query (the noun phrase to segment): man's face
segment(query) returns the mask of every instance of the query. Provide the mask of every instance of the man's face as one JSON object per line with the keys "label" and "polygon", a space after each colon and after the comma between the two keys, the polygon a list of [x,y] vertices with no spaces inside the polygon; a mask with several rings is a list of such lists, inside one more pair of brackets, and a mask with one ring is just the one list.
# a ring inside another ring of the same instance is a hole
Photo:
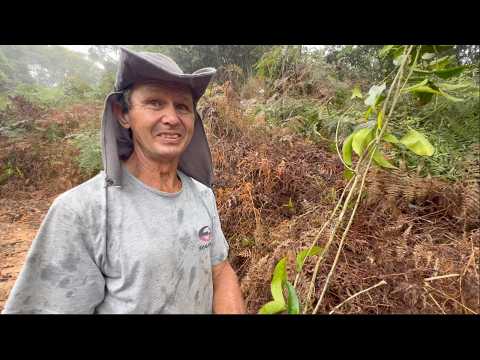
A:
{"label": "man's face", "polygon": [[136,151],[142,151],[144,155],[155,161],[170,162],[178,160],[190,142],[193,135],[195,117],[194,112],[192,95],[190,90],[187,86],[162,83],[146,83],[135,85],[131,94],[131,107],[126,117],[128,124],[123,126],[132,129],[134,144]]}

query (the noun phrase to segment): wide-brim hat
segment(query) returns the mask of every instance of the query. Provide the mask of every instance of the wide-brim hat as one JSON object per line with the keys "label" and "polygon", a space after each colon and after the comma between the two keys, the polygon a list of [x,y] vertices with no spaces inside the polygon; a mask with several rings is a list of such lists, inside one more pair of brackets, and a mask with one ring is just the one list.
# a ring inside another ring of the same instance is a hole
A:
{"label": "wide-brim hat", "polygon": [[152,81],[163,81],[181,83],[190,87],[194,102],[195,123],[193,135],[191,141],[180,158],[179,169],[187,175],[210,187],[213,182],[213,170],[211,154],[207,140],[202,120],[196,108],[198,100],[204,93],[216,71],[213,67],[200,69],[190,74],[184,73],[178,65],[170,58],[159,53],[145,52],[137,52],[121,47],[120,56],[114,91],[107,96],[105,102],[102,121],[101,136],[103,165],[106,176],[107,186],[122,186],[121,158],[127,158],[133,151],[133,142],[128,130],[122,127],[113,112],[112,105],[125,90],[137,82]]}

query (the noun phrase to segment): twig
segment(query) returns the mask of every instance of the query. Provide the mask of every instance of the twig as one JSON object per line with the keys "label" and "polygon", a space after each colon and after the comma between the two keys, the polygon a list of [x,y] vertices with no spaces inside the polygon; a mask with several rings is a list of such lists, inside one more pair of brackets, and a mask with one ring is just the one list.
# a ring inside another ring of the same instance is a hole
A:
{"label": "twig", "polygon": [[384,285],[385,285],[388,283],[384,280],[383,280],[378,283],[368,288],[358,292],[348,298],[342,302],[338,305],[333,308],[329,313],[330,314],[332,314],[337,310],[343,305],[354,298],[377,287]]}
{"label": "twig", "polygon": [[[342,235],[334,261],[328,274],[322,292],[315,308],[312,314],[316,314],[325,294],[339,258],[346,236],[349,230],[355,216],[358,205],[359,205],[367,174],[370,167],[375,149],[374,147],[374,151],[371,152],[370,158],[365,170],[364,171],[358,195],[348,223]],[[339,218],[339,222],[341,222],[343,218]],[[345,210],[347,208],[348,202],[345,206]],[[350,194],[353,194],[353,191],[351,190]],[[337,232],[335,230],[334,234]],[[358,179],[358,177],[355,178]]]}
{"label": "twig", "polygon": [[[317,243],[320,238],[321,235],[326,227],[334,217],[339,208],[341,204],[341,202],[347,190],[352,182],[353,178],[349,180],[349,181],[345,187],[338,202],[337,203],[332,213],[329,218],[323,225],[317,234],[313,242],[310,247],[308,252],[310,252]],[[297,273],[294,283],[294,287],[295,289],[301,273]],[[325,248],[321,255],[319,256],[323,256],[327,249],[327,247],[325,247]],[[307,296],[307,301],[309,298],[309,296]],[[302,269],[303,271],[303,266]]]}
{"label": "twig", "polygon": [[[428,294],[433,301],[439,308],[442,312],[444,314],[446,314],[442,307],[439,304],[436,300],[431,293],[428,293]],[[425,290],[428,292],[428,291],[426,288]]]}
{"label": "twig", "polygon": [[[337,123],[335,135],[335,145],[337,153],[341,161],[346,168],[351,171],[354,172],[354,170],[347,164],[345,162],[341,153],[340,152],[338,144],[338,134],[341,121],[342,118],[340,117],[339,121]],[[350,110],[353,106],[353,105],[349,107],[344,113]]]}
{"label": "twig", "polygon": [[321,207],[322,205],[320,204],[316,206],[315,206],[309,210],[304,213],[301,214],[295,218],[294,217],[294,222],[315,211]]}
{"label": "twig", "polygon": [[469,308],[454,298],[443,292],[433,287],[426,283],[425,282],[425,286],[439,293],[448,299],[449,299],[455,302],[468,311],[476,315],[479,315],[475,311]]}
{"label": "twig", "polygon": [[448,278],[460,276],[460,274],[449,274],[447,275],[437,276],[426,278],[423,280],[426,281],[426,282],[435,280]]}
{"label": "twig", "polygon": [[[358,181],[359,177],[354,175],[355,176],[349,180],[353,180],[353,183],[346,198],[340,214],[336,223],[335,224],[330,236],[324,248],[324,250],[319,257],[316,263],[313,275],[312,276],[304,308],[304,314],[308,310],[310,299],[314,290],[314,285],[315,281],[319,268],[320,264],[328,250],[336,235],[336,231],[342,220],[347,209],[347,205],[348,205],[353,194],[353,189],[355,188]],[[337,203],[335,209],[339,208],[341,204],[341,198]],[[357,170],[360,164],[358,162],[356,169]],[[323,229],[325,226],[321,228]]]}

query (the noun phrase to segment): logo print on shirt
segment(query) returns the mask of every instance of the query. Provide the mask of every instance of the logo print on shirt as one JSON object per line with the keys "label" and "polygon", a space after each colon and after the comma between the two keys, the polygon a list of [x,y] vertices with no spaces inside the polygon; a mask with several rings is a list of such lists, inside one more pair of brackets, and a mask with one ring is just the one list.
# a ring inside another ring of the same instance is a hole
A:
{"label": "logo print on shirt", "polygon": [[204,249],[210,246],[211,244],[211,231],[209,226],[204,226],[199,230],[198,234],[201,244],[199,247],[200,250]]}

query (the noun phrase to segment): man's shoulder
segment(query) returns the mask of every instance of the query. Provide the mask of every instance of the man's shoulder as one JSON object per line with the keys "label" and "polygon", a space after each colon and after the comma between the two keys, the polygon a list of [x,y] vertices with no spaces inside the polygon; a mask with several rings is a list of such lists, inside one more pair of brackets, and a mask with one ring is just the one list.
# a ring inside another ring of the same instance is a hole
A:
{"label": "man's shoulder", "polygon": [[182,173],[185,178],[189,184],[189,187],[194,194],[194,199],[200,201],[210,209],[209,211],[216,211],[216,201],[214,193],[212,189],[195,179],[183,173]]}
{"label": "man's shoulder", "polygon": [[57,197],[52,204],[52,207],[59,208],[66,208],[76,212],[81,212],[91,207],[96,207],[95,205],[101,203],[104,196],[105,179],[105,175],[102,170],[100,173],[86,181],[66,191],[58,196]]}
{"label": "man's shoulder", "polygon": [[189,176],[182,172],[180,172],[184,179],[186,179],[189,183],[192,190],[193,191],[201,195],[202,196],[209,197],[214,194],[213,193],[212,189],[193,178]]}

